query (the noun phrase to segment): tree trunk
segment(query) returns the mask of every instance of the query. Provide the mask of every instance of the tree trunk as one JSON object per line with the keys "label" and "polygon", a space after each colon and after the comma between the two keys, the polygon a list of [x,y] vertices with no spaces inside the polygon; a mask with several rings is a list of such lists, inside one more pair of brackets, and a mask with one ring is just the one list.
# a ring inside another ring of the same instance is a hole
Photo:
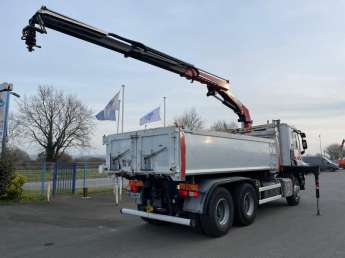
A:
{"label": "tree trunk", "polygon": [[46,150],[46,161],[49,162],[53,162],[55,161],[54,150],[52,147],[48,147],[47,145]]}
{"label": "tree trunk", "polygon": [[50,120],[49,126],[49,130],[47,139],[46,152],[46,161],[49,162],[54,162],[55,160],[55,154],[53,142],[53,130],[52,117]]}

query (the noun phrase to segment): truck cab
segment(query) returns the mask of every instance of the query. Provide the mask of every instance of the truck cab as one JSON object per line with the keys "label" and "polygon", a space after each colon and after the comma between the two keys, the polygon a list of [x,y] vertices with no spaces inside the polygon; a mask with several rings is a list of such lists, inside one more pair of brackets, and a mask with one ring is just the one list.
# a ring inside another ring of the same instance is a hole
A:
{"label": "truck cab", "polygon": [[236,130],[240,132],[248,135],[261,137],[275,139],[277,142],[277,152],[280,157],[280,167],[303,166],[307,165],[302,161],[302,156],[307,148],[306,134],[292,126],[285,123],[280,123],[280,120],[273,120],[270,124],[269,122],[266,124],[257,126],[253,126],[250,132]]}

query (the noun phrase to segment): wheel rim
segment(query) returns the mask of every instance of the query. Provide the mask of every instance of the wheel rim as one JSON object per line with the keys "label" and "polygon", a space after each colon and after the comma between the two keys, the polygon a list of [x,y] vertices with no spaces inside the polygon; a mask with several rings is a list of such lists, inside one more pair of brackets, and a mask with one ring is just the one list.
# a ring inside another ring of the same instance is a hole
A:
{"label": "wheel rim", "polygon": [[254,205],[255,207],[254,200],[254,199],[252,195],[248,192],[246,193],[245,194],[243,200],[244,208],[243,206],[244,213],[248,216],[249,216],[253,215],[254,211]]}
{"label": "wheel rim", "polygon": [[294,192],[295,200],[298,201],[299,201],[300,197],[299,192],[300,189],[299,186],[295,184],[294,188]]}
{"label": "wheel rim", "polygon": [[221,225],[223,225],[227,224],[228,221],[230,216],[230,208],[228,203],[226,199],[224,198],[222,198],[218,200],[216,207],[216,215],[217,223]]}

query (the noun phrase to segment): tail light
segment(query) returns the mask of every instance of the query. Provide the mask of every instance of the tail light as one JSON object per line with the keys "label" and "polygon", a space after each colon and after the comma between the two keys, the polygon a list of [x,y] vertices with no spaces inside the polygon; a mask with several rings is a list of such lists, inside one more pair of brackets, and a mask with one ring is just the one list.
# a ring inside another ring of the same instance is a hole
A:
{"label": "tail light", "polygon": [[179,196],[183,198],[187,198],[188,196],[188,191],[180,190],[179,191]]}
{"label": "tail light", "polygon": [[198,184],[194,184],[182,183],[178,185],[179,196],[182,198],[192,197],[197,198],[199,197],[199,186]]}
{"label": "tail light", "polygon": [[136,193],[140,191],[140,190],[144,185],[143,181],[139,180],[129,180],[128,186],[129,184],[129,190],[134,193]]}

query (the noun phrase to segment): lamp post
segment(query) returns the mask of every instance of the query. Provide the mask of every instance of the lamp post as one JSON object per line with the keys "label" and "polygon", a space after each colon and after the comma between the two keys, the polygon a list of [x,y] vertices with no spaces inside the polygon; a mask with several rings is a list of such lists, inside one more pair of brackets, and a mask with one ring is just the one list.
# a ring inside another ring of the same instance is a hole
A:
{"label": "lamp post", "polygon": [[5,99],[1,98],[1,103],[3,103],[2,112],[3,119],[2,124],[2,137],[1,154],[1,158],[4,158],[5,156],[7,140],[8,118],[9,107],[10,95],[12,95],[18,98],[21,96],[15,92],[13,92],[13,84],[7,83],[2,83],[1,86],[0,90],[0,94],[4,93],[2,97],[6,98]]}

